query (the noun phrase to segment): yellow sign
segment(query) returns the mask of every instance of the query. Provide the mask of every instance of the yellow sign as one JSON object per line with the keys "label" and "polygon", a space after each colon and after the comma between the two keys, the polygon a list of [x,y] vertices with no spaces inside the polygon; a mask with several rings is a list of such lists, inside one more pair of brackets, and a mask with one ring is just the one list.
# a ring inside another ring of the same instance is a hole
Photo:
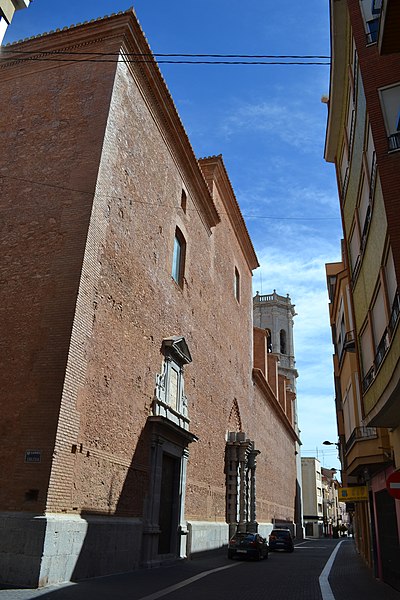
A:
{"label": "yellow sign", "polygon": [[339,501],[345,502],[368,501],[368,490],[367,486],[355,486],[353,487],[344,487],[338,489],[338,497]]}

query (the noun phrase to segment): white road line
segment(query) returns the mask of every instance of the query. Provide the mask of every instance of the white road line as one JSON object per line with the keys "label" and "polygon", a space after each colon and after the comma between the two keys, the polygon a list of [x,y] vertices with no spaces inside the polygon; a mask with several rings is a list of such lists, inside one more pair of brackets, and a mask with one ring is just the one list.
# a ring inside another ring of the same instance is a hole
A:
{"label": "white road line", "polygon": [[193,582],[198,580],[211,574],[226,569],[238,566],[242,563],[233,563],[228,565],[203,572],[196,575],[188,579],[182,581],[176,584],[163,589],[159,591],[141,598],[138,600],[155,600],[176,590],[186,586]]}
{"label": "white road line", "polygon": [[329,558],[319,578],[319,583],[323,600],[335,600],[333,593],[328,580],[329,575],[337,553],[340,547],[344,540],[341,540],[336,546]]}
{"label": "white road line", "polygon": [[[312,550],[315,549],[319,549],[323,548],[324,549],[328,547],[326,546],[304,546],[306,547],[301,547],[298,549],[308,549]],[[297,548],[301,545],[297,546],[296,544],[295,548]]]}

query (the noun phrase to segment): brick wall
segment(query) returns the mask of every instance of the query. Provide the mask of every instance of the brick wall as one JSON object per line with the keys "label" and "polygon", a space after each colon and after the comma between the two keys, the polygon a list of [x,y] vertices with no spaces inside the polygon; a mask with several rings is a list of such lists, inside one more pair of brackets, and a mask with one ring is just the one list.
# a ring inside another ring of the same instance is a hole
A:
{"label": "brick wall", "polygon": [[[3,224],[0,275],[2,282],[1,318],[3,323],[1,340],[2,438],[1,468],[4,479],[13,485],[0,488],[0,508],[10,510],[39,510],[44,507],[68,351],[80,273],[111,89],[114,66],[101,65],[91,68],[76,64],[63,67],[41,63],[16,63],[10,67],[3,63],[0,72],[2,92],[0,178],[1,193],[0,218]],[[41,454],[41,463],[24,463],[25,450],[38,450]],[[33,503],[29,490],[36,490],[38,501]]]}
{"label": "brick wall", "polygon": [[[2,215],[10,227],[3,239],[9,261],[2,274],[8,285],[7,303],[1,308],[12,317],[9,330],[2,343],[9,356],[7,364],[9,399],[5,414],[8,425],[6,474],[17,473],[2,499],[1,509],[25,509],[24,488],[40,489],[39,502],[28,505],[32,511],[44,508],[47,480],[50,486],[46,506],[51,511],[142,516],[147,489],[150,445],[145,426],[153,400],[156,374],[162,370],[161,342],[166,336],[184,335],[194,361],[184,368],[191,432],[200,438],[190,448],[187,476],[186,517],[196,520],[225,520],[225,485],[224,460],[226,433],[232,425],[231,414],[261,451],[258,461],[258,520],[293,518],[295,471],[293,432],[253,383],[252,280],[246,236],[228,213],[223,183],[213,181],[205,160],[202,164],[213,199],[185,140],[179,141],[168,120],[172,105],[165,94],[162,100],[141,67],[119,63],[114,80],[114,67],[95,63],[23,70],[17,65],[15,81],[10,68],[2,90],[9,110],[7,121],[17,123],[6,134],[7,158],[1,161],[2,185],[7,187]],[[187,241],[185,277],[182,289],[171,277],[173,242],[176,225]],[[42,461],[38,466],[21,464],[24,447],[42,448]],[[240,275],[240,302],[234,296],[235,267]],[[180,206],[182,188],[187,192],[186,212]],[[221,222],[211,228],[212,214],[217,209]]]}

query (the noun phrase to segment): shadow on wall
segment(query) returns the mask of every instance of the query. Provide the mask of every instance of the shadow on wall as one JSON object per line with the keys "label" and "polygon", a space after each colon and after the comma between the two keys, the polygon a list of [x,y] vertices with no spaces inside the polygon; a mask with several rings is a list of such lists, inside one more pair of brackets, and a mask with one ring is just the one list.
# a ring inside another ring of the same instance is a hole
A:
{"label": "shadow on wall", "polygon": [[139,438],[115,511],[112,515],[106,512],[82,512],[81,516],[86,522],[86,533],[70,579],[74,581],[117,573],[122,573],[132,571],[138,568],[140,560],[143,523],[144,500],[148,492],[149,465],[150,439],[150,429],[147,422]]}

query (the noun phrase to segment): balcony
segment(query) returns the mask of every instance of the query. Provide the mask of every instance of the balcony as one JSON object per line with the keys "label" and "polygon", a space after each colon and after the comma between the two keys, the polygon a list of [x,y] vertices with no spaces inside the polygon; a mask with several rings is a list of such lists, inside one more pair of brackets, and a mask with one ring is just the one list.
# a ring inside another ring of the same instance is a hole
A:
{"label": "balcony", "polygon": [[372,209],[371,204],[369,204],[367,210],[363,227],[361,238],[361,242],[360,246],[361,254],[363,254],[366,246],[366,243],[369,229],[370,221],[371,223]]}
{"label": "balcony", "polygon": [[339,351],[339,365],[341,365],[345,352],[355,352],[356,348],[356,345],[355,334],[353,330],[352,331],[348,331],[345,335],[343,343]]}
{"label": "balcony", "polygon": [[368,389],[374,380],[375,376],[375,368],[373,364],[369,370],[364,377],[362,381],[362,388],[363,394]]}
{"label": "balcony", "polygon": [[367,390],[374,380],[381,365],[390,347],[400,316],[400,298],[397,290],[394,300],[388,326],[385,330],[383,335],[377,347],[375,356],[374,363],[366,374],[362,381],[362,389],[363,393]]}
{"label": "balcony", "polygon": [[345,448],[346,476],[359,476],[364,474],[366,466],[371,475],[376,472],[382,469],[382,465],[387,465],[391,463],[392,457],[387,429],[365,426],[361,426],[355,428],[346,443]]}
{"label": "balcony", "polygon": [[400,299],[399,294],[400,293],[396,292],[395,298],[393,303],[391,315],[388,328],[391,337],[392,337],[398,321],[399,320],[400,312]]}
{"label": "balcony", "polygon": [[345,450],[347,454],[352,447],[356,442],[374,439],[376,439],[378,436],[376,427],[368,427],[362,426],[360,427],[356,427],[353,431],[346,443]]}
{"label": "balcony", "polygon": [[358,255],[356,261],[352,270],[351,278],[351,282],[354,289],[360,270],[361,266],[361,255]]}
{"label": "balcony", "polygon": [[400,4],[398,0],[383,0],[382,5],[378,42],[379,46],[379,50],[381,54],[391,54],[400,52],[400,39],[398,27],[398,23],[400,22]]}

